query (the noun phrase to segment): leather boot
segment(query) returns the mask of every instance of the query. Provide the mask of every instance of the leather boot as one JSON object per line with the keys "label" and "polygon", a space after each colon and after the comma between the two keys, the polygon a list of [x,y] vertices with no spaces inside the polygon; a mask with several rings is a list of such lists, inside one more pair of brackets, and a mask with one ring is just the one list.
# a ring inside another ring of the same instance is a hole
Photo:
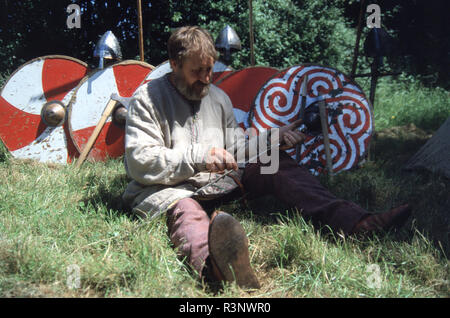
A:
{"label": "leather boot", "polygon": [[372,214],[365,217],[356,224],[351,233],[367,233],[374,232],[382,230],[386,231],[390,229],[395,229],[401,227],[407,220],[411,213],[411,207],[407,204],[405,204],[389,211],[384,213],[376,214]]}
{"label": "leather boot", "polygon": [[208,235],[209,253],[214,275],[218,280],[231,282],[234,281],[241,287],[256,289],[260,288],[260,285],[250,263],[248,245],[248,240],[244,230],[240,223],[230,215],[224,212],[217,211],[212,214]]}

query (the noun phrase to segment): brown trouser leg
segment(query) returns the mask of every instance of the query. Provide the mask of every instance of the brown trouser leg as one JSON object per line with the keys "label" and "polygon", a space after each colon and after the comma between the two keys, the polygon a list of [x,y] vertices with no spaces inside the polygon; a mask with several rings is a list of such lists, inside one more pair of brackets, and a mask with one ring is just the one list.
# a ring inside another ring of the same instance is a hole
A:
{"label": "brown trouser leg", "polygon": [[297,165],[295,161],[290,157],[284,151],[280,151],[280,159],[279,170],[274,174],[260,174],[261,163],[247,164],[242,180],[242,182],[245,188],[252,196],[273,195],[279,200],[290,206],[295,206],[305,216],[311,218],[313,222],[317,222],[325,225],[329,225],[335,231],[343,230],[345,233],[349,233],[357,222],[364,216],[369,213],[357,205],[349,201],[338,199],[325,188],[306,168]]}
{"label": "brown trouser leg", "polygon": [[201,277],[203,268],[206,260],[209,255],[208,242],[208,233],[210,218],[197,201],[190,198],[186,198],[180,200],[176,205],[167,212],[167,224],[170,239],[180,258],[185,258],[187,262]]}

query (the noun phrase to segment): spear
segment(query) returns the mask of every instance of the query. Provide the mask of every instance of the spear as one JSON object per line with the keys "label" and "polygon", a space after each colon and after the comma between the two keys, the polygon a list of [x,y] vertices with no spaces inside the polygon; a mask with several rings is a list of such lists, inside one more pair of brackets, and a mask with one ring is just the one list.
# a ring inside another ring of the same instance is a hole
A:
{"label": "spear", "polygon": [[254,66],[255,64],[254,49],[254,42],[253,23],[253,13],[252,0],[249,0],[249,24],[250,46],[251,62],[251,66]]}
{"label": "spear", "polygon": [[332,158],[331,157],[330,144],[328,132],[328,117],[326,113],[326,107],[324,98],[323,98],[321,93],[319,93],[319,97],[320,99],[318,104],[319,108],[320,118],[322,130],[324,146],[326,158],[326,168],[330,176],[333,176]]}
{"label": "spear", "polygon": [[364,8],[365,0],[362,0],[361,3],[360,7],[360,11],[358,20],[357,33],[355,47],[354,46],[353,60],[351,72],[350,77],[354,78],[356,72],[358,55],[359,50],[359,46],[362,28],[362,20],[364,13]]}
{"label": "spear", "polygon": [[141,0],[137,0],[138,15],[139,31],[139,41],[140,59],[142,61],[144,61],[144,52],[143,33],[143,24],[142,11],[142,7]]}
{"label": "spear", "polygon": [[[299,119],[304,119],[305,108],[306,106],[307,88],[308,76],[309,75],[305,74],[300,91],[301,99],[301,103],[299,113]],[[295,159],[298,164],[300,162],[301,152],[301,145],[296,145],[296,157]]]}

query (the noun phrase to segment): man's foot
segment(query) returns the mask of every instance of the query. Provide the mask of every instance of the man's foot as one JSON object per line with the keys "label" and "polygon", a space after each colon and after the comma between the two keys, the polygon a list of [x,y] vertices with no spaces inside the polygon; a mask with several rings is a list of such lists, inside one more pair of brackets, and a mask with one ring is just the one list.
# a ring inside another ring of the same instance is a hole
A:
{"label": "man's foot", "polygon": [[248,240],[244,230],[240,223],[230,215],[224,212],[216,211],[212,216],[209,228],[208,240],[209,250],[213,273],[217,280],[227,281],[230,282],[235,281],[241,287],[256,289],[261,287],[250,264],[248,245]]}
{"label": "man's foot", "polygon": [[357,223],[357,225],[353,228],[352,233],[366,233],[378,231],[382,230],[386,231],[387,230],[401,227],[406,221],[411,214],[412,209],[407,203],[391,210],[387,212],[378,214],[374,214],[367,216]]}

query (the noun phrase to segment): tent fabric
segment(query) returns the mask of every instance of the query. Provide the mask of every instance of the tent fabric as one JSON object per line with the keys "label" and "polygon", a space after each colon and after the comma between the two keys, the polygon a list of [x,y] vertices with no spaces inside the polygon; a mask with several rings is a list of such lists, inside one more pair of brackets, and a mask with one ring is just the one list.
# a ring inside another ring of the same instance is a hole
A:
{"label": "tent fabric", "polygon": [[408,170],[420,168],[424,168],[434,172],[440,173],[444,175],[448,178],[450,178],[450,116],[433,136],[407,163],[405,167]]}

